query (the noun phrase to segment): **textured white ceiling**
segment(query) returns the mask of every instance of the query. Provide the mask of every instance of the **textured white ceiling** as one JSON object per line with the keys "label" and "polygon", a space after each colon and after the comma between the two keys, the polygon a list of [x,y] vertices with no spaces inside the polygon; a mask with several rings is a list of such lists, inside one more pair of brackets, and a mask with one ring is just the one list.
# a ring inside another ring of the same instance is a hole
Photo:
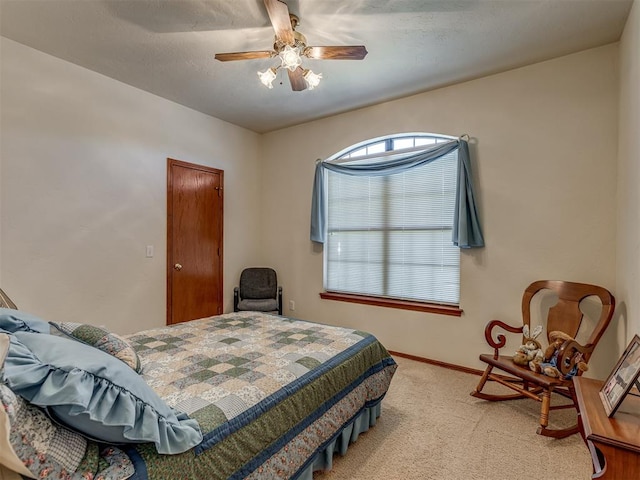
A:
{"label": "textured white ceiling", "polygon": [[306,36],[309,45],[365,45],[370,54],[363,60],[304,60],[303,65],[325,76],[318,89],[292,92],[287,77],[280,74],[271,91],[260,85],[256,72],[276,63],[272,58],[221,63],[214,59],[214,53],[272,49],[273,32],[262,0],[1,0],[0,33],[8,38],[205,113],[260,133],[536,62],[619,40],[633,0],[287,0],[289,10],[301,18],[297,30]]}

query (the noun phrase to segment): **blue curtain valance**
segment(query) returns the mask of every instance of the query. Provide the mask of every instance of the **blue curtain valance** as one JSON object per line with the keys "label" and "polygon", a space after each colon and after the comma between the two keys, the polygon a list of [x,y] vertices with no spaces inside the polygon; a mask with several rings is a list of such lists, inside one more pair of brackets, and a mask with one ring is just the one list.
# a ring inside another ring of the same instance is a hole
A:
{"label": "blue curtain valance", "polygon": [[324,180],[324,169],[338,173],[359,176],[379,176],[390,175],[403,172],[413,168],[427,164],[455,150],[458,150],[458,169],[456,193],[456,200],[452,238],[453,244],[461,248],[475,248],[485,246],[475,201],[468,146],[468,142],[462,139],[457,139],[449,142],[438,144],[431,148],[417,152],[412,152],[404,156],[386,161],[367,164],[335,164],[327,162],[318,162],[316,166],[313,189],[310,238],[313,242],[324,243],[326,239],[326,204]]}

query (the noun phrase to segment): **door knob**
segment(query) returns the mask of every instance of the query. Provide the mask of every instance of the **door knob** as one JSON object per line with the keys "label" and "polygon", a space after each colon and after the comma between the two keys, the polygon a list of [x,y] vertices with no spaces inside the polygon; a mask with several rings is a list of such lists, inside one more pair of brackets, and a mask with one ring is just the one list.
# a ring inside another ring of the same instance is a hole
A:
{"label": "door knob", "polygon": [[180,271],[182,269],[182,265],[178,263],[177,262],[174,266],[174,269],[178,271]]}

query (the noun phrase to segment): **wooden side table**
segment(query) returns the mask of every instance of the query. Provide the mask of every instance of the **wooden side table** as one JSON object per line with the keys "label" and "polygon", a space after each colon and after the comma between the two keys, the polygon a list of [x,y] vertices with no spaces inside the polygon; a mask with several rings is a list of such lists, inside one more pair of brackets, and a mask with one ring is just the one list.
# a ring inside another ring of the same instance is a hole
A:
{"label": "wooden side table", "polygon": [[[622,407],[613,417],[609,418],[606,414],[599,395],[603,381],[582,377],[573,377],[579,410],[579,422],[582,435],[591,454],[594,470],[593,479],[640,479],[640,398],[628,394]],[[631,410],[635,413],[627,413],[627,409]]]}

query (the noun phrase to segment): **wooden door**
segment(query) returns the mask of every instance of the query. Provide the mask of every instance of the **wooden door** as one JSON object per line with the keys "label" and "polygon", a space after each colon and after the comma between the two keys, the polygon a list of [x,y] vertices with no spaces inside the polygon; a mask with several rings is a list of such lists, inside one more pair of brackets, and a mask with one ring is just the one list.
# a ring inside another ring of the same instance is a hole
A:
{"label": "wooden door", "polygon": [[167,167],[168,174],[167,239],[167,325],[219,314],[223,312],[222,251],[223,225],[223,171],[208,167],[196,165],[168,158]]}

